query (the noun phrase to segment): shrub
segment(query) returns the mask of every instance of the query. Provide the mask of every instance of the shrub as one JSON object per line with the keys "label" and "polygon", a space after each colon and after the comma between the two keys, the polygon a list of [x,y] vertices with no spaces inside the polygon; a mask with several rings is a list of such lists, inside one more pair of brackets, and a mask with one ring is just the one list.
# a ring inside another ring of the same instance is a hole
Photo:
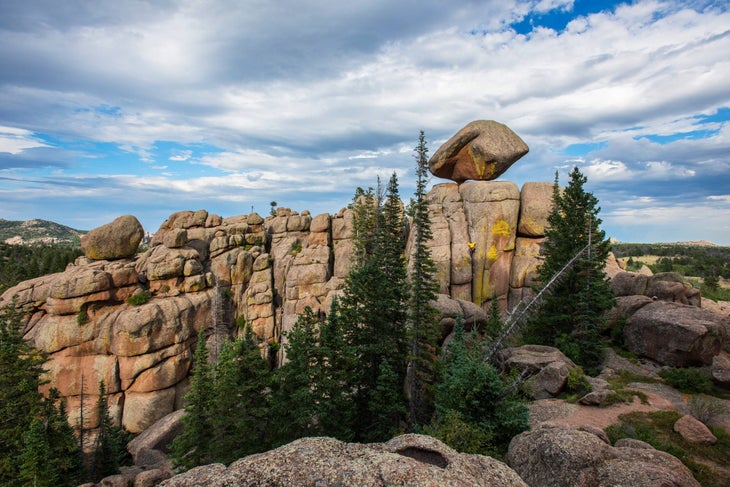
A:
{"label": "shrub", "polygon": [[145,291],[133,295],[127,299],[127,303],[134,306],[138,306],[144,304],[148,302],[150,298],[149,292]]}
{"label": "shrub", "polygon": [[707,423],[718,416],[728,412],[727,406],[720,400],[711,396],[701,395],[697,395],[690,398],[689,403],[690,414],[703,423]]}
{"label": "shrub", "polygon": [[667,384],[685,393],[710,393],[712,390],[712,383],[710,375],[706,370],[698,368],[681,368],[671,367],[660,371],[659,375],[664,378]]}
{"label": "shrub", "polygon": [[571,394],[583,395],[591,391],[592,387],[586,378],[583,368],[579,366],[570,369],[566,384],[567,392]]}
{"label": "shrub", "polygon": [[494,454],[492,446],[492,442],[493,438],[492,434],[480,425],[465,420],[459,412],[450,409],[439,423],[435,421],[424,427],[424,433],[439,439],[458,452],[478,454]]}
{"label": "shrub", "polygon": [[79,326],[84,324],[88,322],[89,318],[86,310],[82,309],[78,314],[76,318],[77,323]]}

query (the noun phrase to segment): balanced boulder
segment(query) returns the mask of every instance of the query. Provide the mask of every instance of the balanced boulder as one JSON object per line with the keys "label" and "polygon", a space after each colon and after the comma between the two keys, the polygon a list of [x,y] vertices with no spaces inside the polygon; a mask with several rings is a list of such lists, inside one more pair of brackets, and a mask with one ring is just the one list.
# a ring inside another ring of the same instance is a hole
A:
{"label": "balanced boulder", "polygon": [[506,125],[490,120],[480,120],[469,123],[452,137],[437,150],[429,161],[429,169],[435,176],[455,181],[460,183],[466,180],[494,180],[502,174],[515,162],[528,152],[528,146],[510,129]]}
{"label": "balanced boulder", "polygon": [[81,237],[81,247],[86,257],[93,260],[110,260],[126,258],[134,256],[144,235],[144,230],[137,218],[131,215],[124,215],[109,223],[92,230],[87,234]]}

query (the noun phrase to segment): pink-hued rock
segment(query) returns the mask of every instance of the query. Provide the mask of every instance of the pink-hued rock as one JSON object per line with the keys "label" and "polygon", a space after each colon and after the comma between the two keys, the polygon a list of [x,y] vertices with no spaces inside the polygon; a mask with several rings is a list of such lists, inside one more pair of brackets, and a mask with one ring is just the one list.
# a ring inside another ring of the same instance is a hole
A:
{"label": "pink-hued rock", "polygon": [[144,235],[144,230],[137,218],[131,215],[126,215],[118,218],[110,223],[94,229],[81,237],[81,247],[86,257],[95,260],[111,260],[131,257],[135,254]]}
{"label": "pink-hued rock", "polygon": [[680,367],[703,365],[710,365],[714,356],[718,354],[727,338],[726,328],[720,317],[705,309],[672,302],[654,301],[642,307],[629,318],[624,329],[624,335],[627,347],[636,354],[653,359],[664,365]]}
{"label": "pink-hued rock", "polygon": [[584,487],[626,485],[648,487],[679,486],[700,487],[689,470],[681,461],[669,454],[650,448],[645,444],[624,443],[613,447],[606,441],[605,435],[598,435],[587,429],[549,423],[542,423],[535,429],[520,434],[511,441],[507,457],[508,464],[530,485],[539,486],[543,485],[573,487]]}
{"label": "pink-hued rock", "polygon": [[538,182],[527,182],[523,184],[520,194],[520,210],[519,225],[517,231],[519,236],[535,238],[543,237],[546,229],[548,225],[547,218],[552,210],[553,204],[552,200],[554,188],[554,183]]}
{"label": "pink-hued rock", "polygon": [[366,444],[346,443],[330,438],[303,438],[273,450],[260,454],[248,456],[233,463],[227,468],[219,463],[198,467],[163,482],[160,487],[183,487],[201,485],[212,487],[222,487],[226,485],[255,485],[275,487],[286,487],[290,486],[309,487],[329,485],[346,487],[427,486],[453,487],[480,486],[503,486],[528,487],[517,474],[503,463],[487,456],[458,453],[439,441],[428,436],[410,434],[397,437],[385,443]]}
{"label": "pink-hued rock", "polygon": [[468,124],[460,130],[439,148],[433,155],[429,161],[429,170],[436,176],[441,178],[450,179],[459,183],[468,180],[494,180],[503,173],[514,163],[528,152],[528,148],[521,138],[505,125],[491,120],[478,120]]}
{"label": "pink-hued rock", "polygon": [[690,415],[686,415],[675,422],[673,429],[676,433],[680,434],[686,441],[697,444],[706,445],[714,445],[717,441],[717,437],[714,436],[707,426],[692,416]]}

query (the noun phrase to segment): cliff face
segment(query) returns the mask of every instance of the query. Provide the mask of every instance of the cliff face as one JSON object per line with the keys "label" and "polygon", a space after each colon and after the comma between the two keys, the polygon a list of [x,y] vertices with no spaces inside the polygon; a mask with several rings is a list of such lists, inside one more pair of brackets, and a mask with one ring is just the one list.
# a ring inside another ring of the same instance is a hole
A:
{"label": "cliff face", "polygon": [[[127,430],[138,434],[162,416],[182,406],[195,339],[200,329],[207,329],[213,354],[224,337],[240,332],[234,324],[243,317],[262,341],[280,343],[282,331],[290,329],[306,306],[325,313],[352,266],[352,213],[346,208],[333,215],[312,215],[279,208],[276,215],[263,218],[256,213],[225,219],[202,210],[177,212],[169,217],[154,236],[149,250],[132,258],[93,260],[83,257],[64,272],[24,282],[2,294],[0,305],[12,302],[26,313],[25,337],[36,347],[48,353],[48,387],[56,387],[67,400],[71,424],[80,423],[82,400],[84,428],[93,429],[97,424],[94,409],[98,381],[103,380],[111,397],[111,412]],[[439,184],[428,195],[434,238],[430,244],[437,267],[441,293],[472,302],[486,309],[494,293],[504,306],[516,304],[530,288],[551,202],[552,183],[526,183],[521,192],[514,183],[482,181]],[[135,295],[136,305],[126,302]]]}

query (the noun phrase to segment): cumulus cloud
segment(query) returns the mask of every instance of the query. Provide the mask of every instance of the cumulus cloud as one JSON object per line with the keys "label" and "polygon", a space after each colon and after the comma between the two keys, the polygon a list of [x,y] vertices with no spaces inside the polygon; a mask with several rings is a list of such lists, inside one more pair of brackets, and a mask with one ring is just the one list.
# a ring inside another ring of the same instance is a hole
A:
{"label": "cumulus cloud", "polygon": [[[607,212],[606,225],[623,223],[620,203],[650,198],[655,208],[669,208],[679,194],[703,209],[730,186],[728,106],[730,70],[730,11],[712,2],[641,0],[577,16],[558,28],[543,19],[575,9],[573,0],[472,0],[448,6],[437,0],[395,2],[360,0],[339,4],[318,0],[247,3],[228,1],[95,2],[93,6],[80,0],[64,2],[7,0],[0,21],[0,127],[0,171],[33,187],[87,181],[88,198],[93,184],[104,184],[124,203],[168,204],[160,195],[185,194],[211,206],[226,201],[269,202],[274,193],[310,206],[315,198],[340,207],[356,187],[374,183],[374,176],[397,172],[408,190],[412,173],[411,151],[420,129],[424,129],[433,149],[470,120],[488,118],[507,123],[530,145],[530,153],[504,176],[519,183],[529,180],[552,180],[554,169],[579,164]],[[527,19],[533,24],[530,33],[513,29],[512,24]],[[107,144],[116,150],[112,159],[96,152]],[[600,142],[577,155],[565,149]],[[54,176],[41,172],[51,165],[65,172]],[[38,134],[53,136],[51,148]]]}

